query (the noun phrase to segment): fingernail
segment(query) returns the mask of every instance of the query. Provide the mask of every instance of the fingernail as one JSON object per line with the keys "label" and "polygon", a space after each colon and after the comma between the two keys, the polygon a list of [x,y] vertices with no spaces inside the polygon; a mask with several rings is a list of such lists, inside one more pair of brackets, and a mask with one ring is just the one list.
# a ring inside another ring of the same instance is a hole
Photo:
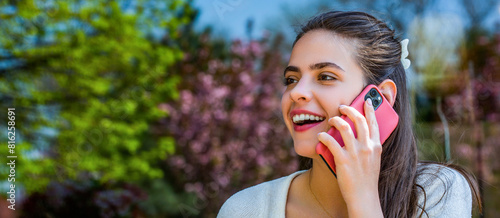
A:
{"label": "fingernail", "polygon": [[372,102],[371,98],[369,98],[366,100],[369,106],[372,106]]}
{"label": "fingernail", "polygon": [[340,105],[339,108],[343,108],[347,106],[345,105]]}
{"label": "fingernail", "polygon": [[338,117],[339,118],[341,117],[338,116],[333,116],[335,117],[331,117],[329,120],[329,123],[332,119],[333,120]]}

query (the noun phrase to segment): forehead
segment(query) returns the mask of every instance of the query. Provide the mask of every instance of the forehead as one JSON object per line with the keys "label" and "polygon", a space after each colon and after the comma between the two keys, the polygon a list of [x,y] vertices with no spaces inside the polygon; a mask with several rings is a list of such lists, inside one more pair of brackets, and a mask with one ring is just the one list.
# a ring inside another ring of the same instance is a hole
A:
{"label": "forehead", "polygon": [[322,62],[332,62],[338,65],[347,71],[352,71],[359,67],[355,61],[355,40],[343,38],[329,31],[319,29],[321,30],[316,30],[310,31],[303,35],[296,43],[292,50],[290,58],[289,65],[298,66],[296,67],[302,68],[311,64]]}

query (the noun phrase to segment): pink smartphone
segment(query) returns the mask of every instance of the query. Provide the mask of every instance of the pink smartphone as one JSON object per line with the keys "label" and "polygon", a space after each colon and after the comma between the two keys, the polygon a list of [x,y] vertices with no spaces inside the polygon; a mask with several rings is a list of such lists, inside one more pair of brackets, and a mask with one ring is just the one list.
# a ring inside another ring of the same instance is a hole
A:
{"label": "pink smartphone", "polygon": [[[354,108],[364,115],[364,102],[369,98],[372,100],[372,104],[374,108],[379,130],[382,145],[388,137],[389,137],[396,127],[398,123],[399,117],[390,104],[375,85],[368,85],[360,94],[359,96],[354,99],[350,106]],[[316,147],[316,151],[327,165],[336,178],[334,158],[332,154],[324,144],[320,142]],[[332,127],[327,133],[332,136],[343,148],[344,144],[340,132],[336,128]],[[351,127],[356,138],[357,136],[354,124],[346,115],[342,115],[341,118],[347,121]]]}

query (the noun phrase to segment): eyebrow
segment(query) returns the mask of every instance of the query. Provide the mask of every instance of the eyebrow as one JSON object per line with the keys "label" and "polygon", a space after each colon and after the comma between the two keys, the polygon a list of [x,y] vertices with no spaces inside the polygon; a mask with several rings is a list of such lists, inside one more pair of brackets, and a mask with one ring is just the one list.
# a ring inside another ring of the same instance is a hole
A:
{"label": "eyebrow", "polygon": [[[312,70],[316,70],[328,67],[330,67],[338,69],[344,72],[345,72],[345,70],[336,64],[332,62],[319,62],[321,63],[317,63],[309,65],[309,69]],[[285,75],[287,71],[298,72],[300,73],[301,72],[299,68],[295,66],[287,66],[284,71],[284,75]]]}

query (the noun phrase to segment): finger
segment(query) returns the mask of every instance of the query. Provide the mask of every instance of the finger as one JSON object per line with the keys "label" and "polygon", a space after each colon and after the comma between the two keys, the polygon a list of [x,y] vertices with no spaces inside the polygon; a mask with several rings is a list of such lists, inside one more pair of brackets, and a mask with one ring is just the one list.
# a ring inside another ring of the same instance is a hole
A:
{"label": "finger", "polygon": [[336,140],[331,136],[325,132],[320,132],[319,134],[318,132],[318,137],[319,141],[323,143],[330,151],[334,157],[334,160],[336,163],[337,166],[337,159],[342,159],[340,158],[344,157],[344,150]]}
{"label": "finger", "polygon": [[369,98],[365,101],[364,108],[365,116],[367,121],[369,130],[369,134],[370,138],[374,141],[380,142],[380,137],[378,124],[372,102],[370,98]]}
{"label": "finger", "polygon": [[339,131],[343,141],[346,148],[346,150],[351,150],[354,148],[354,144],[356,139],[350,125],[344,120],[340,117],[336,116],[329,119],[329,124],[333,126]]}
{"label": "finger", "polygon": [[357,134],[357,136],[356,136],[359,141],[363,143],[368,141],[370,137],[369,136],[369,128],[365,116],[359,112],[359,111],[352,107],[348,106],[342,105],[339,109],[341,113],[346,115],[354,124],[355,129]]}

